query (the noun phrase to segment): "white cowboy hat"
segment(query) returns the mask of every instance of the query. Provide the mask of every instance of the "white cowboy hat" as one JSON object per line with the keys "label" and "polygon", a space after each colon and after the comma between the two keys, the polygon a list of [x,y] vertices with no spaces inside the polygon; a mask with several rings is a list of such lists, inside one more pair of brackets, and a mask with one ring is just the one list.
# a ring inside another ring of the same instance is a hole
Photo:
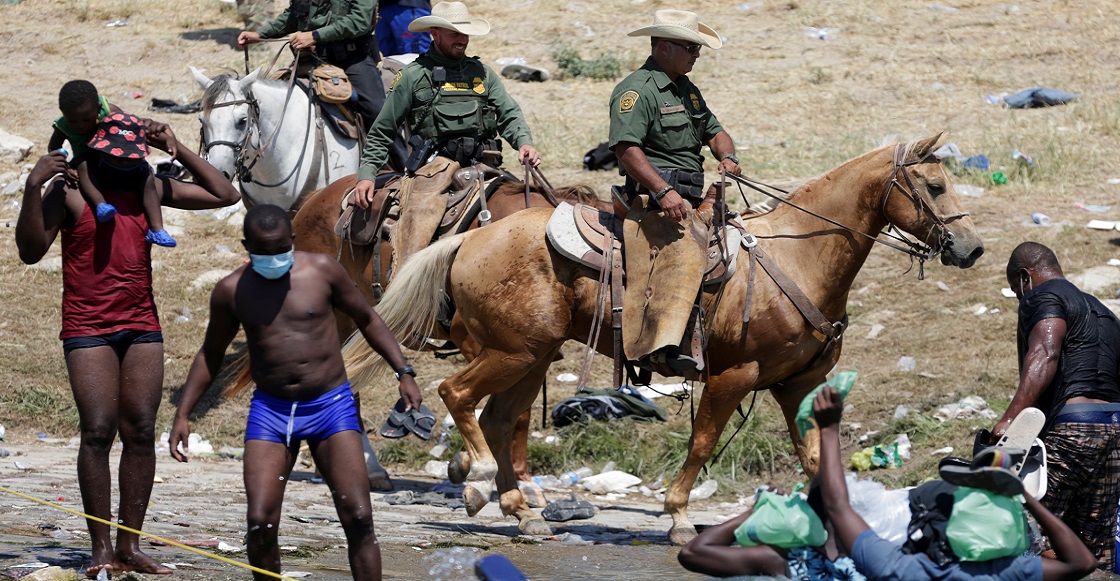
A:
{"label": "white cowboy hat", "polygon": [[440,2],[432,10],[432,14],[415,19],[409,25],[409,30],[413,32],[427,32],[434,28],[444,28],[470,36],[479,36],[488,34],[490,30],[490,25],[488,21],[482,18],[472,18],[466,5],[461,2]]}
{"label": "white cowboy hat", "polygon": [[712,49],[719,49],[723,45],[720,35],[712,28],[699,22],[695,13],[687,11],[666,9],[654,11],[654,24],[630,32],[627,36],[648,36],[660,38],[677,39],[700,44]]}

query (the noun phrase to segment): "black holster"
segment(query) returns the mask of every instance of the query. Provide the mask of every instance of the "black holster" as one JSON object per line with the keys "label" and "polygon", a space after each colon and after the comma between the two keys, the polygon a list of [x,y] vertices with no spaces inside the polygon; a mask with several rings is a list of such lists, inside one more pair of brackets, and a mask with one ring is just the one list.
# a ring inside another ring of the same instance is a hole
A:
{"label": "black holster", "polygon": [[405,163],[405,171],[407,175],[414,175],[417,170],[425,165],[435,150],[435,144],[433,140],[423,138],[419,135],[414,135],[409,139],[409,144],[411,151]]}

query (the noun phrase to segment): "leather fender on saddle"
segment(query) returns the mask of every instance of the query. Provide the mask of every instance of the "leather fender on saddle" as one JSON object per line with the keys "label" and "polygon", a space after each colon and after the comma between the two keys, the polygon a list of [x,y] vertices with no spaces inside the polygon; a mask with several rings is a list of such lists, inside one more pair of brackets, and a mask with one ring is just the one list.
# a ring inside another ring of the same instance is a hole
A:
{"label": "leather fender on saddle", "polygon": [[[546,226],[548,240],[556,251],[567,258],[597,271],[603,267],[604,256],[609,247],[608,230],[613,238],[622,239],[622,221],[610,213],[601,211],[593,207],[581,204],[574,205],[564,202],[557,207]],[[734,274],[743,235],[743,228],[737,215],[730,219],[724,229],[723,237],[714,236],[710,239],[703,285],[717,284],[728,279]]]}

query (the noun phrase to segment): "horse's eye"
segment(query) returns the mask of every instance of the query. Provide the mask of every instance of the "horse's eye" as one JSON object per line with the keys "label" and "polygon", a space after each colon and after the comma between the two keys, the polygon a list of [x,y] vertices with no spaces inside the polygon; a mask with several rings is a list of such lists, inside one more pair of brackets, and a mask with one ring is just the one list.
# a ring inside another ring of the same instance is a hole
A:
{"label": "horse's eye", "polygon": [[927,184],[928,190],[932,196],[937,197],[945,192],[945,185],[940,182],[931,182]]}
{"label": "horse's eye", "polygon": [[240,117],[236,122],[236,126],[238,129],[242,129],[246,127],[248,122],[247,117]]}

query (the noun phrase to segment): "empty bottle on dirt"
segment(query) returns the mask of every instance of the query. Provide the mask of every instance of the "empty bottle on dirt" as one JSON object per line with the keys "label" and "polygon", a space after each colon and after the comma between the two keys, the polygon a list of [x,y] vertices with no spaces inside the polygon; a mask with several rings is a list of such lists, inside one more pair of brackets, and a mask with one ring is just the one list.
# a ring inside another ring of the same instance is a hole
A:
{"label": "empty bottle on dirt", "polygon": [[594,474],[594,471],[588,467],[582,467],[574,471],[566,472],[560,476],[561,482],[566,486],[572,486],[577,482]]}

